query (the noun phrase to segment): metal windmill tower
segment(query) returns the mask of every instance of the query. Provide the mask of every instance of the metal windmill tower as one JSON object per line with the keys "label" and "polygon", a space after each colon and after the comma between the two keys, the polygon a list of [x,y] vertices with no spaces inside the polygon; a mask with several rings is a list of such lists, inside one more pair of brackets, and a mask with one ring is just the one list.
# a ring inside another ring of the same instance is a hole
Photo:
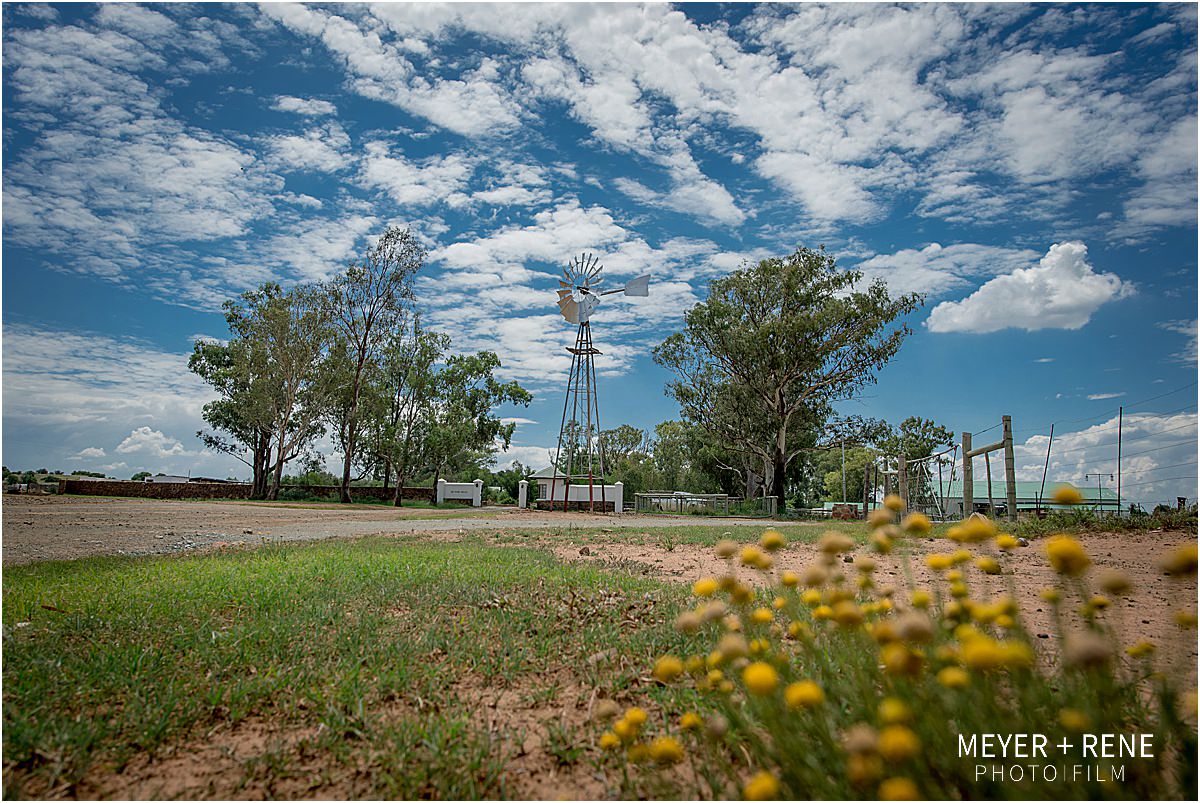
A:
{"label": "metal windmill tower", "polygon": [[559,280],[558,306],[566,320],[578,326],[575,345],[567,349],[573,356],[567,384],[562,421],[555,455],[549,502],[552,510],[556,501],[556,485],[563,483],[562,504],[565,512],[571,499],[570,486],[587,484],[589,509],[594,511],[595,502],[600,501],[602,510],[606,509],[604,452],[599,438],[600,422],[594,356],[602,353],[593,346],[590,317],[599,305],[602,296],[620,293],[634,297],[648,297],[649,275],[643,275],[629,281],[622,287],[605,291],[598,290],[602,268],[597,258],[589,253],[572,259],[563,270],[563,278]]}

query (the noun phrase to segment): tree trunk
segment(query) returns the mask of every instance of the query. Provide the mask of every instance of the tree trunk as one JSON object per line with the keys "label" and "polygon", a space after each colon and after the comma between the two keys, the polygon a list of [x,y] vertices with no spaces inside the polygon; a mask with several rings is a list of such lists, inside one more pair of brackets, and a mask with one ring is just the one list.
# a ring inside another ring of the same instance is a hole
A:
{"label": "tree trunk", "polygon": [[782,447],[777,446],[773,456],[773,463],[771,495],[777,498],[779,513],[784,512],[786,508],[785,491],[786,458]]}
{"label": "tree trunk", "polygon": [[396,507],[402,507],[403,503],[403,495],[404,481],[405,479],[402,472],[398,470],[397,473],[397,482],[393,499],[393,505]]}
{"label": "tree trunk", "polygon": [[275,464],[273,472],[270,491],[267,498],[272,501],[277,501],[280,489],[282,473],[284,464],[283,449],[283,444],[281,443],[277,452]]}
{"label": "tree trunk", "polygon": [[253,458],[251,499],[262,499],[266,497],[270,459],[270,436],[267,432],[259,431],[256,441]]}
{"label": "tree trunk", "polygon": [[391,462],[390,458],[385,458],[384,462],[383,481],[383,486],[384,490],[388,490],[391,474]]}
{"label": "tree trunk", "polygon": [[352,421],[348,425],[347,436],[345,440],[345,453],[342,477],[339,496],[342,503],[348,503],[353,502],[349,491],[352,469],[352,464],[356,435],[356,428]]}

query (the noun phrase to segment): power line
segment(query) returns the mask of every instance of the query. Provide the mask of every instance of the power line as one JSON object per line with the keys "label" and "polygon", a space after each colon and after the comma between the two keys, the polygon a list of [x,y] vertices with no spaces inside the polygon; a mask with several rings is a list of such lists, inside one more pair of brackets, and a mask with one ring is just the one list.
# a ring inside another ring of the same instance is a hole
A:
{"label": "power line", "polygon": [[[1178,426],[1151,433],[1125,438],[1122,439],[1124,443],[1140,440],[1185,428],[1196,426],[1195,422],[1189,422]],[[1080,446],[1068,449],[1059,450],[1056,455],[1066,454],[1083,450],[1099,448],[1117,445],[1116,441]]]}
{"label": "power line", "polygon": [[1186,475],[1184,476],[1162,478],[1136,483],[1131,483],[1126,486],[1129,487],[1138,487],[1143,485],[1168,482],[1177,480],[1190,479],[1197,479],[1197,475]]}
{"label": "power line", "polygon": [[[1198,382],[1194,381],[1188,384],[1155,396],[1133,401],[1122,406],[1127,412],[1134,407],[1169,396],[1196,386]],[[1042,429],[1052,424],[1069,424],[1095,420],[1119,412],[1120,406],[1100,413],[1074,419],[1051,421],[1031,429]]]}
{"label": "power line", "polygon": [[1126,471],[1123,473],[1130,474],[1142,474],[1190,465],[1196,465],[1198,461],[1196,460],[1186,462],[1168,465],[1166,466],[1157,466],[1153,468],[1140,470]]}
{"label": "power line", "polygon": [[1162,450],[1165,449],[1179,446],[1195,442],[1191,440],[1186,440],[1158,447],[1123,456],[1126,458],[1140,455]]}

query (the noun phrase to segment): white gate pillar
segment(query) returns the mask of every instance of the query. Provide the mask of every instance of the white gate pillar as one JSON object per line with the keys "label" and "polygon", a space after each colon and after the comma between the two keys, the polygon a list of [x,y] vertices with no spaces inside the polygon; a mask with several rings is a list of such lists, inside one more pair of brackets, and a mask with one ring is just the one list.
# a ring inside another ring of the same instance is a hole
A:
{"label": "white gate pillar", "polygon": [[441,504],[445,499],[445,489],[446,479],[439,479],[437,484],[436,497],[436,503]]}
{"label": "white gate pillar", "polygon": [[482,505],[482,495],[483,481],[480,479],[476,479],[473,484],[474,484],[475,488],[472,499],[472,506],[479,507]]}
{"label": "white gate pillar", "polygon": [[614,502],[614,512],[619,513],[623,512],[623,491],[624,483],[618,480],[615,484],[616,492]]}
{"label": "white gate pillar", "polygon": [[528,490],[529,482],[523,479],[519,481],[518,507],[521,509],[527,508],[528,504]]}

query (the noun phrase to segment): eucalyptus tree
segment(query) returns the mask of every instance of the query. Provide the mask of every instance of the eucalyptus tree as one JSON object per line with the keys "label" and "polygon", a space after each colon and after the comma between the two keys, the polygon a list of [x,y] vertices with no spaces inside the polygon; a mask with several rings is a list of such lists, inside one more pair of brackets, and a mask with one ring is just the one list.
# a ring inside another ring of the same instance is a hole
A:
{"label": "eucalyptus tree", "polygon": [[861,273],[837,269],[834,258],[823,250],[801,248],[787,257],[765,259],[711,283],[708,298],[685,313],[685,330],[671,335],[654,351],[656,361],[676,374],[666,390],[679,404],[685,418],[708,430],[714,437],[761,459],[769,472],[770,494],[785,503],[787,470],[793,459],[812,444],[793,437],[834,401],[849,398],[862,386],[875,381],[875,372],[894,356],[910,330],[905,325],[891,326],[897,318],[915,309],[923,300],[917,293],[893,298],[879,279],[860,289]]}
{"label": "eucalyptus tree", "polygon": [[387,229],[362,257],[349,265],[345,273],[325,284],[322,289],[328,315],[340,341],[338,354],[344,356],[346,381],[344,394],[339,403],[340,414],[336,433],[343,450],[343,467],[340,494],[341,502],[350,502],[350,481],[355,460],[360,424],[360,402],[365,381],[373,365],[378,363],[385,344],[404,328],[412,294],[413,279],[424,263],[425,251],[411,230],[393,227]]}

